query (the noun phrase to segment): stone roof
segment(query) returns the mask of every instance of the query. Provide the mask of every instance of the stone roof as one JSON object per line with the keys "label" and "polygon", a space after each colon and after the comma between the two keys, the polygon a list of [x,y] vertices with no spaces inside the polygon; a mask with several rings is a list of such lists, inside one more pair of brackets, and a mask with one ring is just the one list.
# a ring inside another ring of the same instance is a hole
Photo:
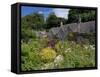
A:
{"label": "stone roof", "polygon": [[91,32],[95,32],[95,21],[88,21],[90,22],[78,23],[73,23],[64,25],[60,27],[55,27],[50,29],[48,34],[50,34],[50,36],[54,36],[53,35],[59,38],[59,39],[63,39],[67,36],[69,32],[75,32],[84,33]]}

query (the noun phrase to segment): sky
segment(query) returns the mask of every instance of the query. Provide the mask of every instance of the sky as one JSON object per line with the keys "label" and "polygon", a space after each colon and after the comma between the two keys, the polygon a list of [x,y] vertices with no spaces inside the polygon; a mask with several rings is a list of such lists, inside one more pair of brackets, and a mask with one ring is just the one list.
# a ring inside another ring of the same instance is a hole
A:
{"label": "sky", "polygon": [[56,8],[42,7],[38,7],[26,6],[22,6],[21,9],[21,15],[22,17],[30,14],[35,13],[43,14],[46,19],[50,13],[54,12],[57,17],[61,17],[67,19],[68,17],[68,15],[69,9],[61,8]]}

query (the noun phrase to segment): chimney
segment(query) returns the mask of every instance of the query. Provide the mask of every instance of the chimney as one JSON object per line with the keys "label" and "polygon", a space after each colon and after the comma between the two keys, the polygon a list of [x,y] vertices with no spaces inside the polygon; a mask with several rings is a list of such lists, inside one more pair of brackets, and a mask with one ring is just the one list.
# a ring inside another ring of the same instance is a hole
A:
{"label": "chimney", "polygon": [[61,28],[63,26],[63,22],[61,20],[60,24]]}
{"label": "chimney", "polygon": [[78,22],[81,23],[81,18],[79,14]]}
{"label": "chimney", "polygon": [[79,14],[78,16],[78,32],[80,32],[80,30],[81,26],[80,28],[81,18]]}

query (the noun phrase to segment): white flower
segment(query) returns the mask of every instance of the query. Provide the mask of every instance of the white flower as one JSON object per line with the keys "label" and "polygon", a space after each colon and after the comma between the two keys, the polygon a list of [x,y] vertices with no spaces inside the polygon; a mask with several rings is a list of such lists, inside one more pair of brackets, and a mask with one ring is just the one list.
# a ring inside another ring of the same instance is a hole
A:
{"label": "white flower", "polygon": [[62,55],[58,55],[55,59],[54,62],[55,63],[57,64],[63,61],[64,59]]}
{"label": "white flower", "polygon": [[69,51],[65,50],[66,53]]}
{"label": "white flower", "polygon": [[52,63],[47,63],[42,66],[41,69],[50,69],[54,68],[54,63],[50,62]]}
{"label": "white flower", "polygon": [[69,48],[65,50],[66,54],[68,52],[71,52],[71,48]]}
{"label": "white flower", "polygon": [[68,51],[71,52],[71,50]]}
{"label": "white flower", "polygon": [[90,48],[91,50],[95,50],[95,46],[93,45],[91,45],[87,46],[89,45],[84,45],[85,50],[86,49]]}
{"label": "white flower", "polygon": [[95,50],[95,49],[94,45],[90,45],[89,47],[93,50]]}
{"label": "white flower", "polygon": [[86,45],[83,46],[85,47],[83,48],[88,49],[88,46]]}

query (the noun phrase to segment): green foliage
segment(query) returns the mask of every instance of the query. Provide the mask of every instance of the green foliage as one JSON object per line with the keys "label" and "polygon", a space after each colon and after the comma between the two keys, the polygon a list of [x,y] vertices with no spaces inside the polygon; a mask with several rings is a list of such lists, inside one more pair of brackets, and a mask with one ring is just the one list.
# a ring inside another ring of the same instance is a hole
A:
{"label": "green foliage", "polygon": [[[46,40],[42,39],[43,40],[39,39],[33,39],[35,40],[31,40],[27,43],[22,43],[21,48],[21,67],[23,71],[35,70],[48,69],[53,69],[57,68],[55,69],[62,68],[69,68],[84,67],[94,67],[95,65],[95,46],[87,44],[84,44],[82,47],[81,45],[76,43],[73,41],[68,41],[62,42],[64,41],[58,41],[56,44],[54,49],[53,49],[49,47],[45,47],[45,46],[47,43],[42,43]],[[55,63],[55,59],[57,58],[57,55],[61,55],[63,57],[63,61],[59,62],[61,61],[58,60],[60,60],[60,56],[57,60],[58,62]],[[42,44],[46,44],[44,45]]]}
{"label": "green foliage", "polygon": [[63,55],[64,59],[63,61],[65,61],[61,64],[62,65],[55,68],[70,68],[85,67],[94,67],[95,65],[95,49],[92,48],[91,45],[84,45],[82,48],[80,44],[75,44],[77,43],[70,41],[72,42],[68,41],[66,42],[65,42],[61,44],[61,42],[57,44],[58,46],[58,50],[61,50],[59,51],[63,53],[61,53],[57,52],[62,55]]}
{"label": "green foliage", "polygon": [[41,30],[43,28],[44,22],[44,16],[42,14],[34,13],[29,15],[28,15],[24,17],[22,17],[22,21],[21,25],[22,23],[22,28],[26,28],[25,29],[29,28],[33,29],[32,28],[36,30]]}
{"label": "green foliage", "polygon": [[[95,44],[95,33],[94,32],[86,33],[82,33],[74,32],[70,32],[67,37],[67,38],[69,41],[73,41],[77,42],[77,38],[80,36],[85,40],[80,40],[80,43],[81,42],[87,44],[85,43],[89,43],[91,46],[91,44]],[[79,41],[78,41],[78,42],[79,42]]]}
{"label": "green foliage", "polygon": [[48,29],[53,27],[57,27],[58,25],[58,20],[57,16],[53,13],[51,13],[48,17],[46,21],[47,26],[45,27]]}
{"label": "green foliage", "polygon": [[63,23],[63,25],[67,23],[67,19],[59,17],[58,18],[58,25],[59,27],[62,21]]}
{"label": "green foliage", "polygon": [[36,38],[36,34],[35,31],[34,31],[31,29],[22,29],[21,35],[21,39],[22,37],[23,41],[27,41],[31,38]]}
{"label": "green foliage", "polygon": [[70,32],[67,37],[68,40],[71,41],[76,41],[76,37],[78,36],[78,32]]}
{"label": "green foliage", "polygon": [[87,40],[90,45],[95,44],[95,32],[92,32],[88,33],[80,33],[80,34],[83,38]]}
{"label": "green foliage", "polygon": [[87,10],[83,9],[85,10],[81,9],[83,10],[79,9],[71,9],[69,12],[68,16],[68,20],[67,23],[78,22],[78,18],[80,14],[81,20],[83,22],[85,22],[95,20],[95,10]]}
{"label": "green foliage", "polygon": [[[83,45],[87,47],[88,48],[82,47],[78,44],[73,44],[73,46],[69,44],[70,46],[70,50],[71,48],[70,53],[67,49],[66,54],[64,54],[64,67],[70,68],[83,67],[94,67],[95,65],[95,51],[91,49],[88,45]],[[71,43],[71,42],[70,41],[70,43]]]}
{"label": "green foliage", "polygon": [[27,41],[26,42],[31,38],[36,38],[36,34],[35,31],[38,30],[42,30],[42,29],[44,25],[44,16],[42,14],[34,13],[29,15],[28,15],[21,18],[21,29],[22,27],[21,31],[22,29],[21,35],[21,39],[22,37],[23,41]]}
{"label": "green foliage", "polygon": [[21,63],[22,67],[23,72],[24,71],[29,70],[35,69],[34,70],[39,68],[41,66],[42,62],[41,63],[40,58],[38,54],[38,53],[42,46],[41,42],[40,44],[38,40],[32,40],[27,43],[22,43],[21,48],[21,53],[22,57],[21,55],[22,60],[21,58],[22,65]]}

